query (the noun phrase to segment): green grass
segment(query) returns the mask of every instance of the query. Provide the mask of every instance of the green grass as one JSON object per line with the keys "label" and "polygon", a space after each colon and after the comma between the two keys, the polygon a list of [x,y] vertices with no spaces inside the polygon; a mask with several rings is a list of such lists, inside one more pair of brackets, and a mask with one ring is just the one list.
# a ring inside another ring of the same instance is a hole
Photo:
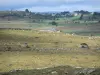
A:
{"label": "green grass", "polygon": [[73,17],[67,19],[69,20],[80,20],[78,19],[82,16],[80,15],[76,16]]}
{"label": "green grass", "polygon": [[33,23],[25,20],[23,21],[16,20],[18,21],[0,21],[0,28],[29,28],[34,29],[44,27],[51,27],[53,25],[47,25],[49,24],[45,22],[43,23]]}
{"label": "green grass", "polygon": [[[99,23],[96,22],[98,21],[87,21],[85,24],[84,21],[78,20],[79,21],[82,23],[66,23],[67,19],[65,18],[66,19],[62,18],[58,20],[55,21],[59,24],[58,25],[57,29],[63,31],[63,32],[72,33],[76,33],[85,35],[89,35],[89,34],[93,33],[93,35],[97,34],[95,35],[100,35],[99,33],[100,31],[100,27]],[[28,20],[19,20],[21,21],[17,20],[15,21],[11,20],[13,21],[0,21],[0,28],[29,28],[34,30],[35,29],[45,29],[45,28],[49,29],[53,27],[56,27],[48,23],[53,21],[51,20],[44,20],[43,22],[39,23],[33,23]]]}

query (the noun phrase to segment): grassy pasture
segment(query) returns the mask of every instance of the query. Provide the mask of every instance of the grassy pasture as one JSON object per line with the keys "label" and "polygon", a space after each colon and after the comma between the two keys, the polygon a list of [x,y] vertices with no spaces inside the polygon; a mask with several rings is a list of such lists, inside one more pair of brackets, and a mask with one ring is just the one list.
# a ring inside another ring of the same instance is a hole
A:
{"label": "grassy pasture", "polygon": [[53,25],[47,25],[49,24],[45,22],[41,23],[33,23],[27,20],[20,20],[22,21],[16,20],[17,21],[13,20],[15,21],[11,20],[13,21],[0,21],[0,28],[28,28],[26,29],[30,28],[28,29],[33,29],[45,27],[51,27]]}
{"label": "grassy pasture", "polygon": [[[7,72],[16,69],[22,69],[24,70],[38,68],[51,67],[65,65],[69,65],[77,67],[77,66],[89,68],[94,67],[100,67],[100,55],[99,50],[98,51],[96,50],[98,47],[98,50],[100,47],[100,38],[95,38],[91,40],[90,40],[88,36],[81,36],[68,34],[64,33],[50,32],[41,32],[37,30],[43,29],[54,27],[56,26],[49,25],[48,22],[40,23],[32,23],[25,21],[0,21],[0,28],[4,27],[5,28],[32,28],[33,30],[0,30],[0,72]],[[97,30],[99,36],[99,24],[88,24],[86,27],[85,23],[79,24],[65,24],[63,20],[57,22],[59,22],[57,29],[58,28],[59,30],[63,30],[63,32],[73,33],[78,31],[76,30],[81,29],[77,32],[81,31],[84,33],[87,30],[92,30],[93,32]],[[82,43],[87,43],[90,48],[89,50],[79,48],[79,44],[81,44]],[[23,44],[24,46],[26,42],[28,44],[29,48],[23,47]],[[91,32],[87,33],[90,34],[90,33]],[[36,30],[34,30],[35,28]]]}
{"label": "grassy pasture", "polygon": [[[10,44],[18,45],[20,43],[28,43],[30,46],[36,44],[44,44],[44,45],[48,43],[49,46],[52,47],[51,45],[58,46],[58,47],[62,45],[62,47],[66,47],[77,48],[80,43],[84,43],[84,42],[88,44],[91,48],[94,47],[96,47],[100,45],[99,40],[100,42],[100,39],[98,38],[97,38],[93,40],[89,40],[89,37],[87,36],[83,36],[73,35],[73,36],[70,34],[61,33],[53,32],[55,33],[44,32],[40,32],[32,30],[23,30],[25,31],[21,30],[0,30],[0,39],[1,45],[5,45],[3,44],[6,43],[9,45]],[[39,45],[38,46],[39,48]]]}
{"label": "grassy pasture", "polygon": [[67,51],[63,53],[57,52],[58,53],[54,53],[46,52],[48,53],[42,52],[28,51],[24,52],[26,51],[22,52],[24,51],[20,52],[0,52],[0,72],[6,72],[17,69],[21,69],[25,70],[30,69],[40,68],[51,67],[57,66],[68,65],[76,67],[78,66],[86,68],[96,67],[100,67],[100,60],[99,56],[100,54],[96,53],[92,53],[92,52],[87,53],[87,51],[80,51],[78,52],[77,50],[77,53],[73,51],[67,52]]}
{"label": "grassy pasture", "polygon": [[[99,54],[100,56],[99,50],[97,51],[94,49],[99,48],[100,44],[100,38],[95,38],[94,40],[90,40],[88,36],[82,36],[67,34],[63,33],[51,32],[42,32],[30,30],[31,31],[27,30],[0,30],[0,72],[7,72],[11,70],[18,69],[26,69],[24,70],[38,68],[50,67],[64,65],[78,66],[83,67],[100,67],[100,59]],[[90,48],[89,50],[85,49],[78,48],[80,43],[86,43],[88,44]],[[25,42],[26,43],[29,45],[29,48],[20,47],[22,44],[23,46]],[[65,50],[61,49],[57,50],[59,48],[68,48]],[[10,47],[10,50],[8,51],[7,47]],[[53,50],[53,48],[56,48],[56,50]],[[42,51],[41,49],[42,47]],[[36,49],[37,48],[39,49]]]}
{"label": "grassy pasture", "polygon": [[92,34],[98,36],[96,35],[100,35],[100,23],[97,23],[97,21],[89,21],[85,22],[80,20],[77,20],[81,23],[68,23],[66,22],[69,20],[70,21],[72,20],[69,19],[67,20],[66,18],[65,19],[61,18],[61,19],[55,21],[59,24],[58,25],[57,27],[50,24],[48,23],[53,21],[51,20],[44,20],[43,22],[37,23],[30,22],[30,20],[19,20],[21,21],[18,20],[14,21],[16,20],[12,21],[14,20],[10,21],[0,21],[0,28],[22,28],[37,29],[42,29],[49,28],[47,29],[54,27],[55,27],[59,30],[60,30],[65,33],[75,33],[79,35],[87,35]]}

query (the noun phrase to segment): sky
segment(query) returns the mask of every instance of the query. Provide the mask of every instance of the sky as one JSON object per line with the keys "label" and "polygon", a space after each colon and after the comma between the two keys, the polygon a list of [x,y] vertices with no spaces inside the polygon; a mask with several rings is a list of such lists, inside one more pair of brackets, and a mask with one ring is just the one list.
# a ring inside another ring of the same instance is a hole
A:
{"label": "sky", "polygon": [[20,10],[25,11],[23,10],[28,9],[33,12],[53,12],[68,11],[74,11],[79,10],[94,11],[100,11],[100,0],[0,0],[0,10]]}

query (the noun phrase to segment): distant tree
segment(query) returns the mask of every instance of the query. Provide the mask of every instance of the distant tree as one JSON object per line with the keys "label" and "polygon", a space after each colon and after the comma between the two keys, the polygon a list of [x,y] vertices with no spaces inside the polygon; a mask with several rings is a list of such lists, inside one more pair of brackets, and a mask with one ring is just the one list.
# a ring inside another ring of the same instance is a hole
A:
{"label": "distant tree", "polygon": [[51,24],[56,26],[57,27],[58,26],[57,22],[53,21],[52,20]]}
{"label": "distant tree", "polygon": [[100,20],[97,22],[100,23]]}
{"label": "distant tree", "polygon": [[81,10],[79,11],[74,11],[74,13],[78,13],[85,14],[90,14],[90,12],[88,11]]}
{"label": "distant tree", "polygon": [[81,14],[80,19],[81,21],[83,18],[83,14]]}
{"label": "distant tree", "polygon": [[95,21],[95,19],[98,20],[100,19],[100,12],[93,12],[93,16],[92,17]]}
{"label": "distant tree", "polygon": [[71,13],[68,11],[63,11],[65,12],[61,12],[61,15],[69,15]]}
{"label": "distant tree", "polygon": [[100,16],[100,13],[98,12],[94,12],[93,16],[94,15],[96,15]]}
{"label": "distant tree", "polygon": [[29,13],[29,10],[27,9],[24,10],[26,11],[24,12]]}

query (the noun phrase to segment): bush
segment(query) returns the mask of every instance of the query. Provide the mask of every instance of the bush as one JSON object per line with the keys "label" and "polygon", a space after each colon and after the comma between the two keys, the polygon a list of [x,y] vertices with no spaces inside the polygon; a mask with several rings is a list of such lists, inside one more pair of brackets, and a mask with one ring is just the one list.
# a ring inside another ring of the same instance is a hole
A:
{"label": "bush", "polygon": [[7,50],[10,51],[11,49],[11,47],[7,47]]}
{"label": "bush", "polygon": [[51,24],[57,26],[58,26],[57,22],[53,21],[48,24]]}
{"label": "bush", "polygon": [[29,44],[28,46],[27,44],[26,48],[30,48]]}

